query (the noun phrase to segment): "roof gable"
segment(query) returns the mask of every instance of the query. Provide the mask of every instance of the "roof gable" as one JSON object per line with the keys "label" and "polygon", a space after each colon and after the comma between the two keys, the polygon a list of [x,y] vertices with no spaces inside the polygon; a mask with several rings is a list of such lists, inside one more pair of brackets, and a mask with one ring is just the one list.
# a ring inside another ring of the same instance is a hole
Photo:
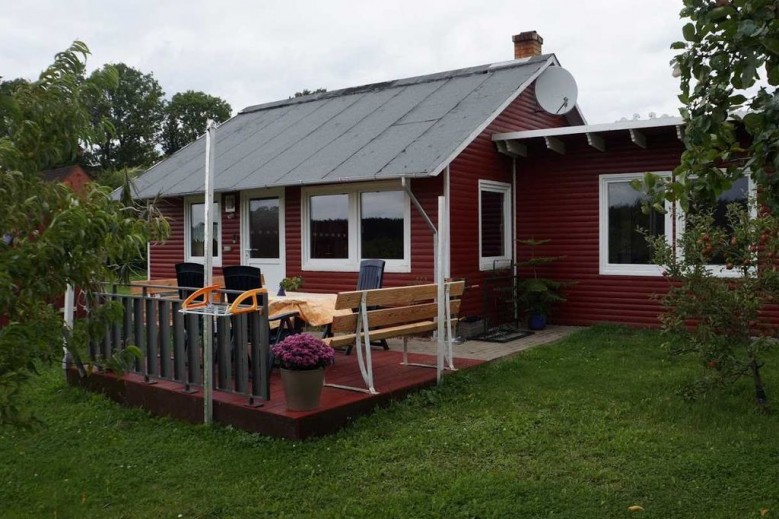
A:
{"label": "roof gable", "polygon": [[[215,191],[221,192],[272,186],[315,184],[436,175],[448,161],[554,60],[553,55],[441,73],[324,93],[247,108],[217,128],[215,149]],[[136,181],[138,197],[173,196],[197,193],[204,190],[205,137],[201,137],[153,167]]]}

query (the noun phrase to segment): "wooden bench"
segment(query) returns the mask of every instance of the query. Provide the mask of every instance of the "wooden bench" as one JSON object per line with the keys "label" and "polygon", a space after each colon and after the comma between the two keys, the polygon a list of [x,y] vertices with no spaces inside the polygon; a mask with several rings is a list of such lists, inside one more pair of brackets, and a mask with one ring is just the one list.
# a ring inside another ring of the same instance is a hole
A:
{"label": "wooden bench", "polygon": [[336,310],[352,309],[353,313],[334,317],[332,325],[333,337],[324,340],[333,347],[355,346],[359,366],[367,388],[327,384],[332,387],[368,392],[375,395],[371,357],[371,341],[403,337],[403,364],[437,368],[440,381],[445,360],[448,361],[448,369],[454,370],[452,351],[452,330],[456,323],[454,316],[459,312],[460,298],[464,290],[464,281],[444,283],[444,298],[448,303],[441,308],[443,316],[443,333],[438,336],[438,357],[436,365],[408,363],[407,337],[439,329],[438,285],[434,284],[344,292],[338,294],[335,305]]}

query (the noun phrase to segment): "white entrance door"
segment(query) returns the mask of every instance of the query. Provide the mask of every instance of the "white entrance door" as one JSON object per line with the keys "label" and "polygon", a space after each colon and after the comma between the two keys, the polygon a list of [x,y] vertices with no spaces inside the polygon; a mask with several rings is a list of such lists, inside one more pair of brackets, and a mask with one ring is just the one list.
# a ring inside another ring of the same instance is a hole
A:
{"label": "white entrance door", "polygon": [[265,190],[242,193],[241,215],[242,219],[242,236],[241,240],[243,264],[260,268],[265,280],[265,285],[271,294],[275,294],[279,287],[279,283],[285,276],[284,203],[282,190]]}

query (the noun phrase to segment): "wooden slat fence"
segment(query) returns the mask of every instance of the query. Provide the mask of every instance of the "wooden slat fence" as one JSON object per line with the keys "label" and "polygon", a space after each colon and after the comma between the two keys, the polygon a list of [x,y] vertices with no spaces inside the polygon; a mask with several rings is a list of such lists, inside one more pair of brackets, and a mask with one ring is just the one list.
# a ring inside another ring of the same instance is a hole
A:
{"label": "wooden slat fence", "polygon": [[[152,294],[131,294],[105,293],[100,296],[103,302],[113,301],[123,308],[123,317],[106,328],[103,336],[91,338],[88,350],[89,359],[98,366],[105,367],[105,361],[132,344],[142,352],[142,356],[125,369],[144,375],[147,381],[165,380],[180,383],[183,390],[193,390],[203,385],[203,315],[180,313],[182,301],[176,297],[162,297]],[[245,395],[250,404],[270,399],[268,302],[267,294],[261,294],[261,311],[231,316],[216,317],[213,342],[214,354],[214,389]]]}

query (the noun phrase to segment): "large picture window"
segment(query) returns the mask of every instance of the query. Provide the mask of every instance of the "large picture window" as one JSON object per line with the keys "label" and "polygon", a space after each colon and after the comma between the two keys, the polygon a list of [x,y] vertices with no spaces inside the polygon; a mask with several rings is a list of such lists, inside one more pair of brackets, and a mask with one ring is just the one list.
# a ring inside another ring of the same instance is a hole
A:
{"label": "large picture window", "polygon": [[512,234],[511,215],[511,185],[504,183],[482,180],[479,184],[479,242],[480,270],[489,270],[507,264],[511,259],[511,238]]}
{"label": "large picture window", "polygon": [[[204,262],[205,244],[204,240],[205,232],[205,204],[202,198],[198,199],[187,199],[185,202],[185,244],[186,260],[194,262]],[[215,199],[213,206],[212,252],[214,264],[219,265],[221,261],[220,206],[219,201]]]}
{"label": "large picture window", "polygon": [[361,258],[375,258],[389,260],[403,260],[405,253],[404,239],[405,235],[405,194],[401,191],[383,191],[379,192],[364,192],[360,194]]}
{"label": "large picture window", "polygon": [[309,197],[310,247],[310,258],[315,259],[349,259],[349,196],[345,194],[335,194],[333,195],[318,195]]}
{"label": "large picture window", "polygon": [[628,174],[624,175],[604,175],[600,177],[600,273],[620,275],[660,275],[661,269],[653,264],[650,250],[642,230],[653,236],[664,236],[670,241],[673,228],[669,211],[664,214],[654,211],[643,213],[642,205],[645,200],[645,195],[631,187],[630,182],[635,179],[643,177],[643,174]]}
{"label": "large picture window", "polygon": [[[727,207],[732,203],[736,203],[744,207],[748,207],[750,194],[752,191],[752,185],[749,177],[744,177],[734,182],[728,190],[720,194],[713,205],[707,204],[698,208],[690,208],[691,212],[701,210],[712,211],[715,226],[729,233],[733,230],[727,219]],[[715,275],[726,277],[732,277],[740,275],[738,269],[730,270],[725,269],[725,258],[720,255],[714,257],[711,263],[707,266]],[[683,214],[681,217],[680,227],[686,224]]]}
{"label": "large picture window", "polygon": [[361,259],[385,259],[387,271],[410,272],[410,205],[405,193],[394,184],[372,184],[361,187],[347,188],[311,188],[303,190],[303,270],[357,271]]}

